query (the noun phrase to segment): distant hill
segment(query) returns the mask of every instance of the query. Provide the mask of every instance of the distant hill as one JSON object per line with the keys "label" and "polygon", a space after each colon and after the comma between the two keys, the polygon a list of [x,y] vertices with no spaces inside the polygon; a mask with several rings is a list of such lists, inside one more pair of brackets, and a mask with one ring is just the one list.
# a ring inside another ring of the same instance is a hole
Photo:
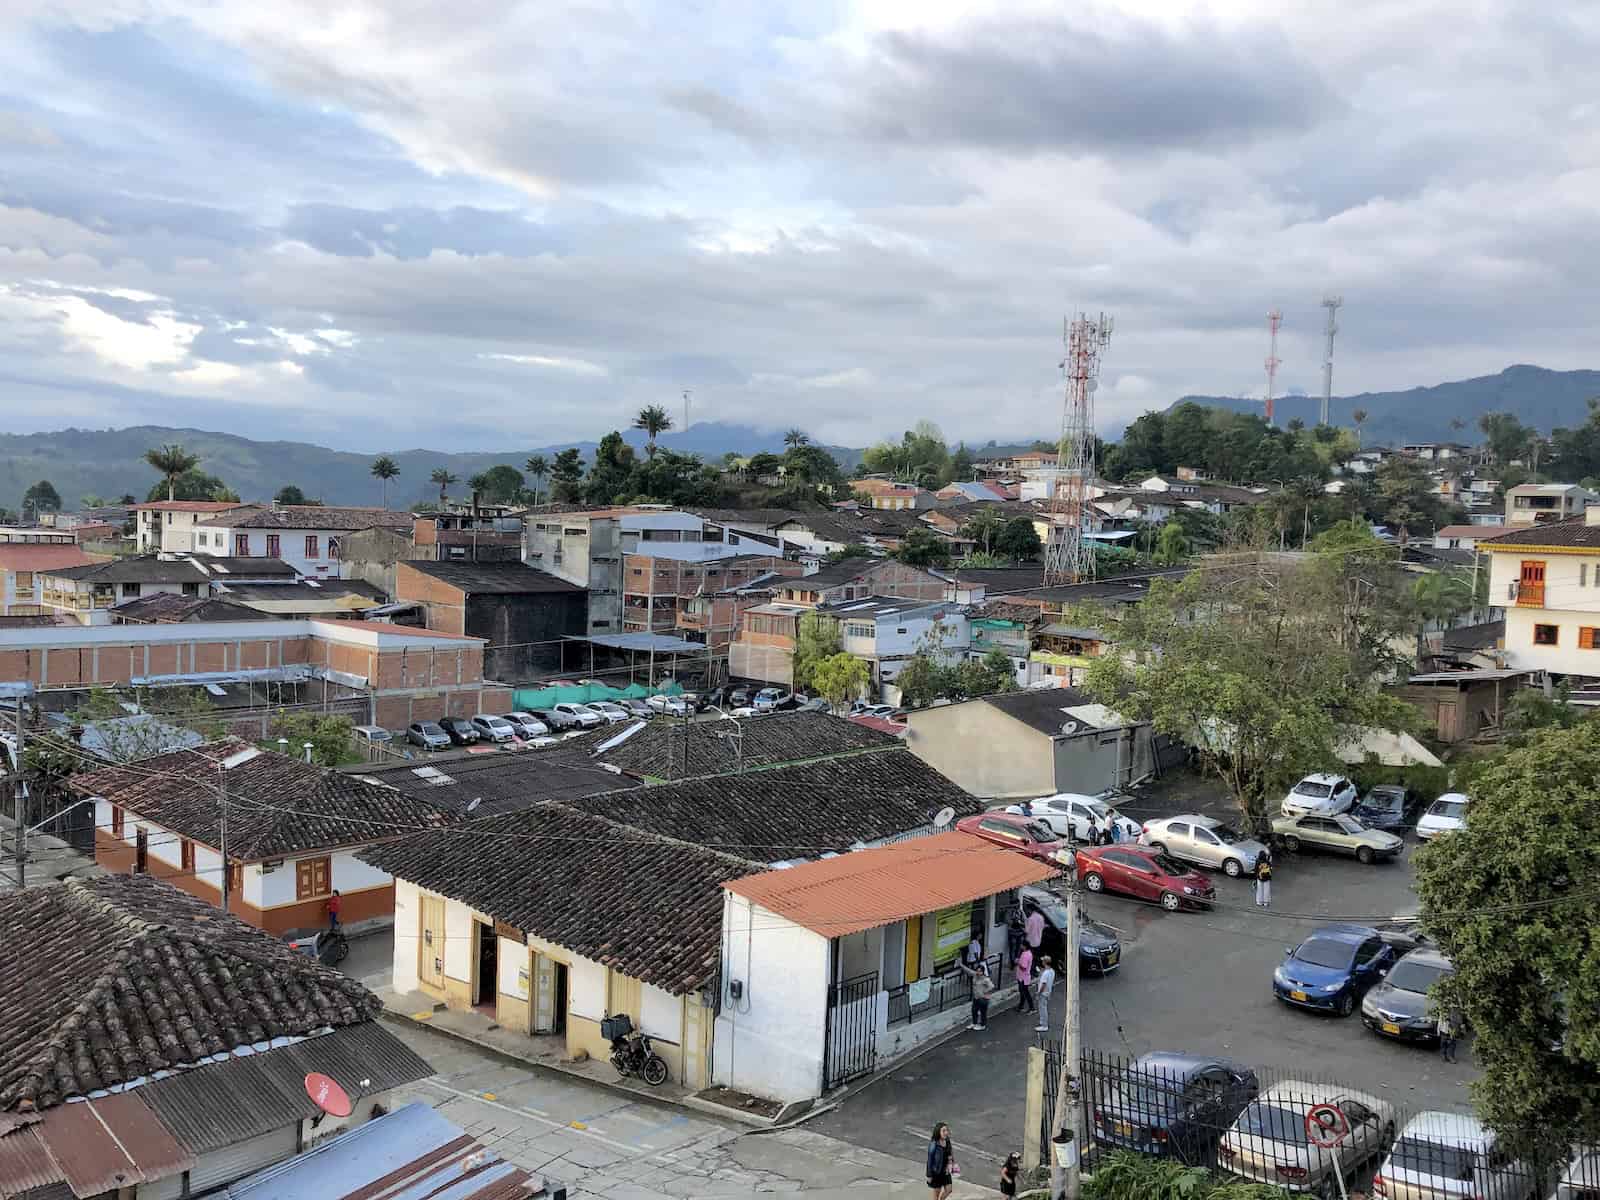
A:
{"label": "distant hill", "polygon": [[[307,443],[257,441],[224,433],[142,425],[118,430],[68,430],[26,435],[0,435],[0,505],[15,510],[27,488],[40,479],[49,479],[69,509],[90,493],[113,499],[128,492],[142,499],[158,477],[142,460],[147,448],[177,442],[201,457],[201,469],[223,480],[246,500],[268,499],[287,483],[299,486],[306,495],[333,504],[378,504],[382,489],[368,471],[375,454],[338,451]],[[428,477],[433,470],[443,466],[463,480],[501,462],[521,469],[527,458],[538,452],[548,456],[573,445],[590,457],[598,441],[583,441],[488,452],[452,453],[420,449],[388,451],[402,471],[389,487],[390,505],[399,508],[438,496]],[[661,446],[684,453],[698,453],[711,462],[729,451],[742,455],[783,450],[782,433],[766,433],[744,426],[705,421],[658,439]],[[861,460],[861,450],[826,447],[847,471]],[[624,431],[631,444],[643,447],[643,433]]]}
{"label": "distant hill", "polygon": [[[1369,413],[1363,428],[1363,442],[1368,445],[1390,445],[1426,441],[1460,441],[1474,443],[1482,438],[1476,423],[1485,412],[1502,411],[1547,434],[1554,428],[1580,426],[1588,417],[1587,400],[1600,395],[1600,370],[1555,371],[1529,365],[1514,365],[1497,374],[1407,390],[1331,397],[1330,420],[1334,425],[1350,427],[1352,411],[1360,407]],[[1276,419],[1281,426],[1297,416],[1309,426],[1317,423],[1320,397],[1290,396],[1275,400]],[[1262,404],[1234,397],[1193,395],[1177,400],[1245,412],[1262,413]],[[1449,428],[1452,417],[1467,423],[1459,432]]]}

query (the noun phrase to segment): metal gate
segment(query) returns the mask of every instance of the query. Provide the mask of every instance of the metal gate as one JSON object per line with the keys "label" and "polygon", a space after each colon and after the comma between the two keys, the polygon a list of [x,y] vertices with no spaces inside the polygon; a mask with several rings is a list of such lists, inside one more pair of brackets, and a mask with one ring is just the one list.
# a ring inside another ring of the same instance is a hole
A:
{"label": "metal gate", "polygon": [[832,985],[829,990],[826,1021],[824,1072],[824,1089],[830,1089],[850,1079],[873,1070],[876,1063],[877,1021],[879,974],[874,971]]}

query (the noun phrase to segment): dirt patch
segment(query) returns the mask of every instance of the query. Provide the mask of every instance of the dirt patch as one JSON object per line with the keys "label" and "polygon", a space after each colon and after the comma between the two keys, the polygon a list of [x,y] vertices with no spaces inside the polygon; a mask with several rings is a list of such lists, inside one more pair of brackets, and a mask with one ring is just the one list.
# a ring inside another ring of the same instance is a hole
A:
{"label": "dirt patch", "polygon": [[730,1088],[719,1086],[714,1086],[696,1093],[696,1098],[731,1109],[737,1110],[771,1119],[777,1117],[785,1106],[780,1102],[758,1097]]}

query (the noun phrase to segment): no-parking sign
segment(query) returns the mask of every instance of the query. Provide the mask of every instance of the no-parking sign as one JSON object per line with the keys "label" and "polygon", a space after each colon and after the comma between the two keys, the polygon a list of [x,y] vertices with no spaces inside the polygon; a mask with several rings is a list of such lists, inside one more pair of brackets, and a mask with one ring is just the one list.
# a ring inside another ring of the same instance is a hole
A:
{"label": "no-parking sign", "polygon": [[1339,1145],[1349,1135],[1350,1127],[1348,1119],[1341,1109],[1333,1104],[1323,1103],[1314,1106],[1309,1110],[1305,1119],[1305,1129],[1308,1139],[1319,1147],[1330,1149]]}

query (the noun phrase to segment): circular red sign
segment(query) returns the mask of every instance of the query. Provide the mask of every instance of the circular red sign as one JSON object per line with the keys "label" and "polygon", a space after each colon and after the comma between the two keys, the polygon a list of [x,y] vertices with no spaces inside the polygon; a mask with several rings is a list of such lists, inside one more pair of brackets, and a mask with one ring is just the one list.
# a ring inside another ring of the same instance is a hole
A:
{"label": "circular red sign", "polygon": [[352,1102],[342,1087],[329,1077],[323,1074],[314,1072],[307,1075],[304,1082],[306,1091],[311,1100],[319,1108],[330,1115],[341,1118],[349,1116],[353,1109]]}
{"label": "circular red sign", "polygon": [[1310,1141],[1322,1148],[1334,1148],[1349,1134],[1349,1123],[1347,1117],[1336,1105],[1324,1103],[1312,1106],[1305,1119],[1305,1131]]}

